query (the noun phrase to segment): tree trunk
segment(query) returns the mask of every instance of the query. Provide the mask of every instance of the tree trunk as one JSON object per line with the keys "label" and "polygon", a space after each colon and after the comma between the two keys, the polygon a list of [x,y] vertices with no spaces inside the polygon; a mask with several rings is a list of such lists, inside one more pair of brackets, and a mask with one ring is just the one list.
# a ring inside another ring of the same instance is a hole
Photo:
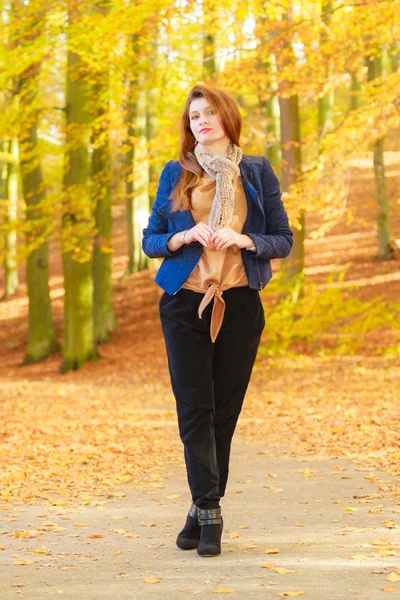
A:
{"label": "tree trunk", "polygon": [[[282,157],[280,141],[280,121],[279,100],[276,94],[273,94],[265,103],[266,112],[269,122],[267,126],[267,132],[266,155],[274,169],[279,179],[280,179],[282,175],[281,163]],[[271,138],[274,142],[270,142]]]}
{"label": "tree trunk", "polygon": [[[384,137],[378,139],[372,144],[372,148],[374,160],[374,170],[376,189],[377,211],[377,243],[378,247],[377,258],[385,260],[394,258],[394,248],[392,242],[390,219],[390,206],[386,179],[384,167]],[[377,77],[383,77],[387,76],[388,70],[388,63],[387,48],[382,45],[380,55],[372,57],[367,61],[368,71],[368,82]]]}
{"label": "tree trunk", "polygon": [[[291,184],[296,180],[302,169],[300,137],[300,128],[298,98],[297,94],[288,98],[280,97],[281,133],[282,154],[283,162],[282,185],[282,191],[288,191]],[[288,280],[295,276],[303,275],[304,266],[305,217],[302,210],[298,217],[298,227],[293,227],[293,247],[289,256],[281,260],[284,278]]]}
{"label": "tree trunk", "polygon": [[3,299],[8,299],[18,290],[19,282],[16,253],[17,255],[17,236],[15,227],[17,218],[18,202],[18,138],[14,138],[5,143],[7,153],[9,157],[6,164],[5,195],[7,200],[5,214],[5,222],[7,230],[4,240],[5,270],[5,285]]}
{"label": "tree trunk", "polygon": [[[290,186],[296,181],[302,170],[300,125],[299,104],[298,95],[292,92],[292,81],[280,80],[278,88],[280,115],[280,136],[282,152],[282,174],[281,183],[283,192],[290,192]],[[303,294],[304,262],[305,218],[303,209],[299,209],[297,217],[297,223],[293,224],[293,247],[288,257],[281,260],[283,280],[287,285],[300,283],[300,294]],[[297,62],[292,40],[282,40],[280,49],[277,54],[277,70],[283,69]],[[288,5],[282,17],[286,25],[290,26],[293,20],[292,7]]]}
{"label": "tree trunk", "polygon": [[[327,131],[332,125],[334,97],[333,91],[329,91],[324,95],[318,98],[318,140],[321,141]],[[331,0],[323,0],[322,5],[322,10],[321,19],[325,24],[329,25],[332,20],[332,12],[333,4]],[[330,76],[334,70],[331,59],[326,61],[325,81],[329,81]],[[325,29],[321,29],[320,42],[321,48],[323,48],[328,40],[328,35]]]}
{"label": "tree trunk", "polygon": [[[93,191],[95,203],[95,216],[96,234],[94,239],[92,272],[93,282],[93,303],[94,334],[96,343],[103,343],[109,340],[112,332],[116,325],[112,299],[112,201],[110,175],[110,155],[108,143],[109,139],[108,134],[103,145],[94,148],[92,154],[92,169]],[[97,85],[94,90],[94,97],[100,98],[104,90],[102,85]],[[99,112],[97,116],[101,116],[105,112],[103,107],[98,106]],[[94,135],[94,142],[98,141]],[[108,124],[106,120],[106,128]]]}
{"label": "tree trunk", "polygon": [[139,271],[148,267],[148,258],[144,253],[141,246],[142,230],[146,223],[148,216],[149,197],[148,193],[149,187],[149,168],[147,152],[147,137],[146,132],[147,128],[146,117],[146,75],[142,68],[138,74],[136,90],[136,114],[135,127],[136,135],[135,158],[133,165],[134,213],[133,225],[134,227],[134,270]]}
{"label": "tree trunk", "polygon": [[211,80],[217,71],[216,62],[216,46],[215,25],[217,14],[217,7],[214,0],[203,0],[203,71],[205,80]]}
{"label": "tree trunk", "polygon": [[124,275],[128,275],[134,273],[134,220],[133,191],[132,167],[135,151],[134,137],[135,133],[134,123],[135,117],[135,110],[133,74],[129,74],[127,83],[128,87],[127,113],[127,138],[124,145],[130,150],[125,154],[126,186],[126,219],[128,242],[128,264]]}
{"label": "tree trunk", "polygon": [[[32,161],[33,152],[37,153],[37,119],[36,114],[30,126],[28,124],[22,129],[24,137],[21,147],[27,152],[25,160],[24,151],[21,151],[21,173],[26,206],[26,221],[29,225],[26,235],[26,241],[28,248],[33,244],[34,249],[28,253],[26,270],[28,294],[29,298],[29,320],[28,347],[24,360],[24,364],[39,362],[51,354],[60,350],[60,346],[57,340],[55,327],[52,316],[49,283],[49,267],[48,263],[49,247],[43,223],[43,211],[42,207],[45,196],[40,161]],[[26,86],[30,85],[26,80]]]}
{"label": "tree trunk", "polygon": [[[64,336],[63,359],[60,369],[62,373],[78,369],[88,360],[95,360],[98,356],[94,338],[93,313],[93,285],[91,267],[91,243],[93,220],[87,182],[88,176],[88,146],[89,142],[87,102],[88,86],[84,75],[76,76],[80,69],[84,72],[80,57],[69,48],[68,53],[66,103],[66,141],[67,145],[64,176],[64,200],[62,222],[64,286],[65,290],[64,315]],[[71,24],[75,20],[71,10],[69,16]]]}
{"label": "tree trunk", "polygon": [[351,89],[350,106],[350,110],[357,110],[360,106],[361,103],[362,81],[360,73],[357,71],[353,71],[349,74],[351,74]]}
{"label": "tree trunk", "polygon": [[[147,87],[146,110],[146,136],[148,141],[149,175],[149,183],[158,179],[163,165],[157,165],[158,148],[151,145],[156,138],[158,126],[158,121],[157,116],[158,112],[157,105],[158,107],[159,89],[153,85]],[[149,60],[149,73],[155,73],[157,68],[158,48],[158,43],[156,38],[152,38],[151,43],[151,52]],[[155,198],[155,193],[149,191],[149,211],[151,211]]]}
{"label": "tree trunk", "polygon": [[[112,204],[109,135],[108,108],[108,92],[110,84],[108,68],[96,74],[97,82],[93,90],[93,97],[95,101],[95,121],[99,123],[98,127],[93,133],[93,147],[91,169],[91,174],[93,197],[95,207],[95,221],[96,233],[94,238],[92,271],[93,285],[93,303],[94,337],[96,343],[103,343],[109,340],[116,324],[112,300]],[[110,10],[109,2],[97,2],[98,9],[105,15]],[[107,135],[102,138],[101,134],[105,128]]]}

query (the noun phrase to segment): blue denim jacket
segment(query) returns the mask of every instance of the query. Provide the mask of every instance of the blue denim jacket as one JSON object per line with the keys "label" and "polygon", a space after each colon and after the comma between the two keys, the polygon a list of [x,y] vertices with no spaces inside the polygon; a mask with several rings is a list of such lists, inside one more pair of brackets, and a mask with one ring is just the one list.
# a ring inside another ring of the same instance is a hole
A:
{"label": "blue denim jacket", "polygon": [[[241,253],[250,288],[262,290],[272,277],[270,260],[289,256],[293,243],[293,235],[281,197],[279,182],[267,158],[243,154],[239,166],[247,203],[247,216],[242,232],[253,240],[257,251],[252,251],[242,248]],[[177,232],[194,227],[196,223],[190,210],[176,211],[171,210],[172,201],[169,197],[178,180],[183,169],[178,160],[171,160],[166,163],[160,176],[159,185],[147,227],[143,229],[142,247],[145,254],[151,258],[164,257],[155,278],[155,282],[170,295],[175,295],[181,288],[197,264],[202,254],[203,245],[197,241],[182,245],[177,251],[171,251],[167,245],[168,240]]]}

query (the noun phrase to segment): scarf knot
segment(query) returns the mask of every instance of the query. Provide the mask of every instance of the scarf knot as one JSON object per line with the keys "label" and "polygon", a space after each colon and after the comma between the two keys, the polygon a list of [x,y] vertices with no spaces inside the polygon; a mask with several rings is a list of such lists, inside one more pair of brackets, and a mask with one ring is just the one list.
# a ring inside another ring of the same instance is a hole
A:
{"label": "scarf knot", "polygon": [[209,216],[208,223],[213,229],[229,226],[233,218],[235,201],[235,197],[233,181],[240,173],[239,164],[242,157],[242,149],[231,141],[224,156],[213,155],[209,149],[204,145],[198,142],[194,149],[194,152],[199,163],[202,167],[212,178],[216,180],[216,190],[213,202]]}

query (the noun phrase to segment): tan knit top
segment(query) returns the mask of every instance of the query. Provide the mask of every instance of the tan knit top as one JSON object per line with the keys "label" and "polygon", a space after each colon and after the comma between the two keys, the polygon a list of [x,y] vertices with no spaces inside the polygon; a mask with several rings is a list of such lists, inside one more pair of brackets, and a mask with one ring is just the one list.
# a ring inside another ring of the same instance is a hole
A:
{"label": "tan knit top", "polygon": [[[204,309],[213,298],[214,300],[210,326],[210,334],[214,343],[221,326],[225,310],[225,303],[222,297],[223,290],[233,287],[248,286],[248,280],[243,263],[240,248],[233,246],[220,250],[203,246],[200,260],[182,287],[198,292],[205,293],[199,307],[199,318]],[[192,214],[196,224],[201,221],[207,223],[216,190],[216,181],[205,172],[202,178],[192,192]],[[235,193],[235,205],[234,214],[230,227],[241,234],[247,215],[247,203],[240,174],[233,181]]]}

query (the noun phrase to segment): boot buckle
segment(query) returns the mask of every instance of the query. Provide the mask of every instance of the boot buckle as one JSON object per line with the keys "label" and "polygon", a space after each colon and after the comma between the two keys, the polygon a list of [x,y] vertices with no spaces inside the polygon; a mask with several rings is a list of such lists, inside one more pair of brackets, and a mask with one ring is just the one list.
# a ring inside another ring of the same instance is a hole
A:
{"label": "boot buckle", "polygon": [[198,521],[200,526],[204,525],[221,524],[222,522],[221,517],[222,513],[221,511],[221,507],[210,509],[202,509],[197,506],[197,513]]}

